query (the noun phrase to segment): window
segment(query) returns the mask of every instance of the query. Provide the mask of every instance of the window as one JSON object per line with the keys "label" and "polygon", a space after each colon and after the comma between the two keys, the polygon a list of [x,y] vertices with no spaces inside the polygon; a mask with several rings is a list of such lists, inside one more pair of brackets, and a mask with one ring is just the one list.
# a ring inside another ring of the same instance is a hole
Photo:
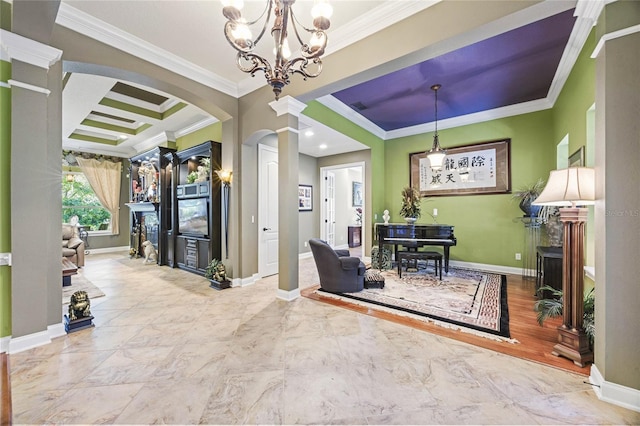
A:
{"label": "window", "polygon": [[108,231],[111,227],[111,214],[101,204],[87,180],[85,176],[81,173],[63,173],[62,178],[62,211],[63,223],[69,223],[71,219],[74,215],[78,217],[78,223],[83,226],[87,227],[88,231]]}

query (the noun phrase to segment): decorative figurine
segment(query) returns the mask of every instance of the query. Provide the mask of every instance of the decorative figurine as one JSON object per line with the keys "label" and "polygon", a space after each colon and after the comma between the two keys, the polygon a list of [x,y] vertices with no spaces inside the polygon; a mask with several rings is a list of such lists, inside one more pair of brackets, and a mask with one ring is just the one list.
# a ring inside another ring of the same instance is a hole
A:
{"label": "decorative figurine", "polygon": [[77,291],[71,295],[68,311],[69,313],[69,319],[72,321],[85,317],[91,317],[90,306],[90,300],[86,291]]}
{"label": "decorative figurine", "polygon": [[383,213],[383,218],[385,226],[386,225],[388,225],[388,222],[390,218],[389,211],[385,209]]}
{"label": "decorative figurine", "polygon": [[142,243],[143,250],[145,257],[143,264],[144,263],[150,263],[157,262],[157,252],[154,247],[152,243],[147,240]]}

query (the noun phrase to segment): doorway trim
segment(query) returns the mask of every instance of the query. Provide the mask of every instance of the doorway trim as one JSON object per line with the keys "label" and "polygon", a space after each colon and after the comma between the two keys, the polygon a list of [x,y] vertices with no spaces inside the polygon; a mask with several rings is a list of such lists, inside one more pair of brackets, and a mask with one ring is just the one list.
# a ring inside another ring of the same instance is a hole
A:
{"label": "doorway trim", "polygon": [[[322,239],[326,240],[326,230],[324,225],[327,217],[326,190],[326,180],[327,172],[332,171],[352,168],[357,167],[361,167],[363,201],[362,210],[363,210],[361,226],[361,243],[363,247],[364,245],[367,226],[366,213],[369,202],[367,197],[366,166],[365,161],[360,161],[356,162],[340,164],[320,167],[320,187],[321,191],[320,228],[320,235]],[[363,257],[364,255],[364,246],[363,248]]]}

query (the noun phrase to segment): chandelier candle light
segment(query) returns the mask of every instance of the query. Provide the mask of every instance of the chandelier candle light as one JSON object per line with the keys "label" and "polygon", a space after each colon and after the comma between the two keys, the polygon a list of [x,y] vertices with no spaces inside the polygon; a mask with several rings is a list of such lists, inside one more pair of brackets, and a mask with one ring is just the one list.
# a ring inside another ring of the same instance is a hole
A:
{"label": "chandelier candle light", "polygon": [[[301,74],[305,79],[316,77],[321,73],[322,67],[321,57],[324,53],[327,42],[327,36],[325,32],[330,26],[330,18],[333,10],[330,4],[325,0],[316,0],[311,12],[313,19],[313,30],[302,26],[295,15],[292,7],[296,0],[266,0],[266,8],[259,18],[250,22],[242,17],[241,10],[244,5],[243,0],[222,0],[223,8],[223,15],[228,19],[224,29],[225,36],[232,47],[238,51],[237,58],[237,65],[241,70],[254,76],[257,71],[264,71],[267,82],[272,86],[276,100],[278,100],[283,87],[290,83],[290,76],[296,73]],[[271,19],[273,12],[274,20],[271,32],[275,45],[274,51],[275,61],[273,65],[265,58],[257,54],[254,50],[264,35]],[[300,56],[290,59],[291,53],[287,37],[289,28],[293,28],[293,32],[300,46]],[[252,38],[250,26],[256,23],[266,15],[264,23],[260,32],[256,39]],[[305,44],[300,35],[298,25],[302,30],[311,34],[309,42]],[[311,62],[315,65],[312,69],[307,69]]]}
{"label": "chandelier candle light", "polygon": [[439,143],[439,139],[437,125],[438,121],[437,110],[437,98],[438,90],[442,87],[441,84],[436,84],[430,87],[435,93],[435,130],[432,148],[428,151],[427,156],[429,160],[431,169],[435,171],[440,170],[442,167],[444,159],[446,155],[446,151],[441,148]]}

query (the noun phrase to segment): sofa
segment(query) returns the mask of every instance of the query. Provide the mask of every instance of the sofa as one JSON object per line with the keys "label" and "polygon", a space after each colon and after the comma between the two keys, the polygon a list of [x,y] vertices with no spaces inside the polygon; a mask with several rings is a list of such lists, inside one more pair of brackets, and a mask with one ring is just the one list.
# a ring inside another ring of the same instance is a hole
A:
{"label": "sofa", "polygon": [[68,259],[78,267],[83,267],[85,262],[85,244],[83,240],[79,238],[79,231],[77,226],[66,224],[62,224],[62,257]]}
{"label": "sofa", "polygon": [[348,250],[334,250],[325,241],[318,239],[310,239],[309,243],[319,275],[320,283],[321,288],[326,291],[335,293],[350,292],[360,292],[364,287],[364,281],[366,268],[363,262],[357,257],[350,257]]}

